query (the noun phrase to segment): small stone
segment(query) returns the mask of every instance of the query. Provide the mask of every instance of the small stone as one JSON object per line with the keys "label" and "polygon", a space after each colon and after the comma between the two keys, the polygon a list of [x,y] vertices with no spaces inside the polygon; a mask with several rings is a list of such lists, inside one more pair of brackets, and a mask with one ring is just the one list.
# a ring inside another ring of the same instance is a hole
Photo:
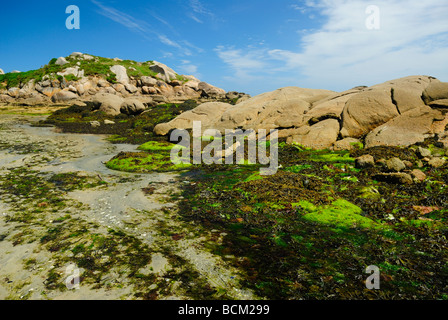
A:
{"label": "small stone", "polygon": [[409,174],[401,172],[398,172],[394,173],[381,173],[374,176],[374,180],[375,179],[379,181],[382,181],[390,183],[405,184],[411,184],[414,182],[412,176]]}
{"label": "small stone", "polygon": [[90,124],[92,127],[99,127],[101,125],[100,122],[96,121],[91,121]]}
{"label": "small stone", "polygon": [[108,119],[104,120],[104,124],[115,124],[115,122],[110,120],[106,120]]}
{"label": "small stone", "polygon": [[418,147],[417,151],[417,155],[422,158],[429,157],[431,156],[431,151],[429,149],[421,148],[423,147]]}
{"label": "small stone", "polygon": [[411,168],[413,167],[413,163],[412,162],[407,160],[403,160],[402,162],[404,163],[407,168]]}
{"label": "small stone", "polygon": [[149,286],[148,289],[149,290],[155,290],[157,288],[157,284],[153,284]]}
{"label": "small stone", "polygon": [[361,148],[362,144],[360,141],[360,140],[353,138],[346,138],[342,140],[340,140],[335,142],[333,148],[334,151],[348,150],[352,150]]}
{"label": "small stone", "polygon": [[385,168],[388,166],[386,164],[387,160],[383,158],[381,159],[377,161],[376,160],[376,164],[381,166]]}
{"label": "small stone", "polygon": [[415,181],[419,182],[423,182],[426,178],[427,177],[425,173],[418,169],[414,169],[413,171],[412,169],[411,175],[413,176],[414,180]]}
{"label": "small stone", "polygon": [[366,154],[368,155],[363,155],[357,158],[356,157],[355,163],[356,167],[361,168],[373,167],[375,163],[373,156]]}
{"label": "small stone", "polygon": [[381,197],[381,195],[379,191],[375,187],[371,186],[367,187],[365,187],[359,190],[360,194],[359,196],[362,198],[377,198]]}
{"label": "small stone", "polygon": [[444,151],[443,146],[441,147],[434,147],[432,151],[432,156],[437,157],[441,157],[445,156],[446,152]]}
{"label": "small stone", "polygon": [[395,220],[395,218],[392,214],[388,214],[385,218],[385,219],[390,220]]}
{"label": "small stone", "polygon": [[399,172],[405,169],[406,167],[404,163],[398,158],[394,157],[396,158],[392,158],[386,161],[386,165],[389,170],[392,171]]}
{"label": "small stone", "polygon": [[429,165],[434,168],[438,168],[442,166],[446,163],[446,160],[443,158],[438,157],[434,157],[428,161],[428,165]]}

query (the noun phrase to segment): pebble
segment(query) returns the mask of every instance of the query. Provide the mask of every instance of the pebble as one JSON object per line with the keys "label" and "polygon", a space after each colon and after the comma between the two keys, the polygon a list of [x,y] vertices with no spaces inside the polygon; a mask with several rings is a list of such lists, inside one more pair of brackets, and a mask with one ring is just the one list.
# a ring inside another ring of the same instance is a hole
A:
{"label": "pebble", "polygon": [[443,166],[446,162],[447,161],[443,158],[438,157],[434,157],[428,161],[428,163],[431,167],[436,168]]}

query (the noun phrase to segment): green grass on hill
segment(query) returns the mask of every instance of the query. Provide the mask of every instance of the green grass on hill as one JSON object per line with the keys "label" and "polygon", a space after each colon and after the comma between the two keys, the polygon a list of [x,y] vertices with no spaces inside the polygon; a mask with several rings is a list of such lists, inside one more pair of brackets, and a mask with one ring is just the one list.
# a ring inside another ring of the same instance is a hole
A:
{"label": "green grass on hill", "polygon": [[[97,56],[93,56],[95,59],[87,60],[74,58],[69,56],[65,59],[69,62],[63,66],[55,65],[56,58],[51,59],[48,64],[38,69],[17,73],[7,73],[0,76],[0,89],[8,89],[14,87],[20,87],[32,80],[38,82],[42,80],[44,76],[48,75],[51,80],[58,79],[59,81],[63,81],[62,76],[57,76],[57,73],[62,71],[67,68],[79,66],[80,70],[84,70],[84,76],[91,76],[95,75],[100,76],[111,82],[115,82],[116,81],[114,73],[110,71],[110,67],[116,65],[122,65],[127,69],[127,73],[129,77],[139,78],[143,76],[148,76],[155,77],[157,73],[151,70],[150,67],[154,61],[138,62],[130,60],[116,61],[112,59]],[[69,75],[64,77],[66,81],[75,81],[79,79],[72,75]],[[177,74],[177,79],[184,82],[188,80]]]}

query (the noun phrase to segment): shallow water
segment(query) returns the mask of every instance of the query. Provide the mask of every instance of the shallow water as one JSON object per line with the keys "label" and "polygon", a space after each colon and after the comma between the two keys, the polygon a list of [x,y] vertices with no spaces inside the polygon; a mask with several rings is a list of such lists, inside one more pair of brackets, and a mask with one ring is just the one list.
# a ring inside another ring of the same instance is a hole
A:
{"label": "shallow water", "polygon": [[[47,177],[52,174],[77,172],[81,175],[98,176],[107,183],[98,187],[72,191],[64,194],[64,198],[74,202],[66,208],[73,215],[85,222],[99,224],[106,230],[110,228],[122,230],[128,235],[136,237],[154,250],[153,264],[147,267],[158,271],[160,283],[166,283],[163,273],[171,268],[180,268],[177,272],[183,272],[182,266],[173,266],[164,255],[165,250],[170,250],[170,257],[177,256],[188,261],[190,267],[197,271],[201,279],[213,287],[224,289],[234,298],[254,298],[253,294],[240,286],[237,281],[239,272],[228,265],[218,256],[213,255],[204,247],[211,235],[209,231],[202,230],[199,226],[183,222],[176,210],[176,203],[172,197],[173,193],[179,195],[179,173],[163,173],[141,174],[115,171],[106,167],[104,163],[119,153],[137,151],[137,145],[121,144],[113,144],[107,141],[105,135],[59,133],[52,127],[32,127],[29,122],[40,121],[39,117],[13,116],[1,116],[0,118],[0,174],[7,174],[9,170],[24,167],[31,171],[38,171]],[[0,242],[0,277],[11,279],[7,284],[0,283],[0,299],[7,297],[15,299],[26,296],[30,299],[118,299],[125,296],[131,298],[132,287],[115,288],[111,291],[95,290],[85,287],[78,291],[68,291],[63,293],[56,291],[49,292],[43,283],[57,258],[49,252],[39,246],[39,242],[30,242],[29,247],[12,245],[14,235],[22,229],[40,239],[45,231],[54,227],[53,220],[47,222],[42,220],[39,229],[28,223],[16,227],[0,217],[0,234],[7,235],[4,241]],[[43,261],[39,272],[31,273],[23,267],[25,261],[31,258]],[[12,204],[0,198],[0,210],[4,217],[15,214]],[[174,288],[161,297],[161,299],[185,298],[185,291]],[[52,219],[64,216],[65,212],[48,212]],[[152,186],[154,192],[148,195],[141,189]],[[181,234],[186,237],[179,239],[173,239],[170,234]]]}
{"label": "shallow water", "polygon": [[108,137],[104,135],[80,134],[57,133],[54,128],[48,127],[33,127],[28,124],[17,125],[17,128],[22,129],[28,136],[38,136],[44,139],[50,139],[56,141],[66,140],[74,142],[74,146],[78,144],[82,144],[82,157],[78,157],[67,161],[61,161],[61,159],[57,158],[49,162],[52,167],[51,171],[57,172],[78,171],[83,171],[107,174],[114,173],[120,173],[109,169],[103,164],[120,152],[130,152],[137,151],[137,146],[129,144],[113,144],[104,139]]}
{"label": "shallow water", "polygon": [[[112,144],[106,140],[107,135],[58,133],[53,127],[34,127],[28,124],[21,124],[16,127],[29,137],[38,137],[46,141],[65,141],[75,149],[80,147],[81,154],[74,154],[73,158],[69,159],[57,157],[40,167],[40,171],[51,173],[82,172],[92,175],[98,175],[105,181],[109,183],[117,180],[117,177],[125,178],[130,181],[109,186],[106,190],[102,189],[92,190],[77,190],[69,192],[67,196],[90,206],[93,215],[103,224],[110,226],[123,227],[122,219],[135,210],[153,210],[174,205],[169,203],[162,204],[156,201],[152,201],[144,195],[141,189],[146,187],[151,183],[174,183],[175,173],[162,173],[142,174],[129,173],[112,170],[106,167],[105,163],[120,152],[136,152],[138,146],[129,144]],[[13,160],[18,160],[21,156],[15,156]]]}

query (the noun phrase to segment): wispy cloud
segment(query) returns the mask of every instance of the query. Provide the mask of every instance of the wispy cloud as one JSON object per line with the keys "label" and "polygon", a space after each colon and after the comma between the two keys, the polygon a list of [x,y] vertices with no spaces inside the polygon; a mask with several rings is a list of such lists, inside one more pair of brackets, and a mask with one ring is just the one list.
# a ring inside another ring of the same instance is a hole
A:
{"label": "wispy cloud", "polygon": [[201,53],[205,51],[201,48],[196,46],[189,41],[187,40],[182,40],[182,44],[186,47],[187,47],[193,50],[197,53]]}
{"label": "wispy cloud", "polygon": [[95,5],[99,7],[98,13],[124,26],[130,30],[134,32],[142,33],[143,34],[147,34],[150,29],[148,24],[146,22],[137,19],[112,7],[106,6],[99,2],[94,0],[91,0]]}
{"label": "wispy cloud", "polygon": [[310,87],[344,90],[359,84],[369,85],[404,76],[422,74],[448,78],[448,65],[445,60],[448,55],[448,2],[444,0],[397,0],[393,1],[377,0],[376,4],[380,10],[381,24],[379,30],[369,30],[366,26],[366,8],[371,4],[370,0],[316,0],[306,2],[296,9],[307,13],[312,10],[319,14],[325,21],[321,26],[304,33],[297,33],[298,50],[275,48],[264,50],[242,48],[222,49],[216,50],[219,58],[226,64],[235,69],[240,68],[245,75],[257,72],[261,67],[272,70],[277,70],[280,77],[296,75],[296,81],[290,85],[300,85],[305,83]]}
{"label": "wispy cloud", "polygon": [[303,14],[307,13],[309,10],[310,9],[306,6],[304,6],[296,4],[289,5],[291,6],[289,7],[293,9],[299,11]]}
{"label": "wispy cloud", "polygon": [[167,27],[168,27],[171,32],[176,35],[179,35],[179,33],[175,27],[165,19],[164,19],[158,15],[153,12],[148,11],[149,14],[158,21],[160,22]]}
{"label": "wispy cloud", "polygon": [[266,60],[267,58],[266,50],[262,49],[251,49],[247,48],[243,49],[235,49],[234,47],[230,47],[218,46],[215,51],[220,59],[229,66],[232,71],[233,75],[232,77],[244,81],[248,80],[254,77],[258,72],[265,71],[268,64]]}
{"label": "wispy cloud", "polygon": [[[341,79],[342,74],[346,81],[357,82],[366,81],[383,81],[391,78],[415,74],[425,74],[433,72],[442,65],[445,65],[445,73],[448,74],[447,65],[443,61],[442,56],[447,54],[448,47],[431,46],[427,40],[444,33],[447,40],[448,22],[446,15],[448,11],[448,3],[443,0],[428,0],[423,2],[416,0],[377,1],[376,4],[380,10],[381,25],[379,30],[370,30],[365,27],[367,5],[371,5],[370,1],[341,0],[333,1],[323,0],[319,1],[308,2],[309,5],[320,10],[322,15],[327,17],[327,22],[318,30],[302,37],[302,52],[296,52],[281,50],[273,50],[268,54],[283,61],[287,68],[300,68],[303,74],[316,83],[323,80],[322,74],[327,79],[327,83],[335,83]],[[427,43],[426,49],[423,44]]]}
{"label": "wispy cloud", "polygon": [[178,43],[168,38],[167,36],[163,35],[159,35],[158,37],[161,42],[169,46],[170,46],[181,49],[180,48],[182,47]]}
{"label": "wispy cloud", "polygon": [[[164,45],[178,49],[181,55],[191,56],[195,52],[199,53],[203,51],[202,49],[195,46],[185,39],[178,40],[174,40],[164,33],[158,32],[154,26],[150,25],[144,21],[111,7],[107,6],[96,0],[90,0],[99,8],[98,13],[108,18],[113,21],[118,23],[129,29],[131,31],[139,34],[148,40],[154,40],[154,37]],[[176,36],[173,38],[178,38],[181,36],[171,24],[161,17],[153,13],[150,13],[155,19],[170,29],[172,35]],[[208,12],[204,9],[201,9],[201,4],[198,2],[194,4],[196,9],[200,12]]]}
{"label": "wispy cloud", "polygon": [[192,19],[198,23],[203,23],[203,21],[197,16],[202,16],[211,18],[215,18],[215,14],[204,6],[200,0],[189,0],[189,5],[192,12],[191,12],[187,15]]}
{"label": "wispy cloud", "polygon": [[182,73],[190,75],[193,75],[198,78],[201,78],[201,74],[198,73],[198,66],[192,63],[191,61],[187,60],[182,60],[180,66],[178,66],[178,71],[179,69]]}
{"label": "wispy cloud", "polygon": [[208,15],[212,16],[214,15],[210,10],[206,9],[202,3],[201,4],[200,0],[190,0],[189,2],[191,7],[195,13],[201,14],[204,15]]}
{"label": "wispy cloud", "polygon": [[194,15],[193,14],[189,14],[189,17],[198,23],[202,23],[201,24],[204,22],[198,18]]}

